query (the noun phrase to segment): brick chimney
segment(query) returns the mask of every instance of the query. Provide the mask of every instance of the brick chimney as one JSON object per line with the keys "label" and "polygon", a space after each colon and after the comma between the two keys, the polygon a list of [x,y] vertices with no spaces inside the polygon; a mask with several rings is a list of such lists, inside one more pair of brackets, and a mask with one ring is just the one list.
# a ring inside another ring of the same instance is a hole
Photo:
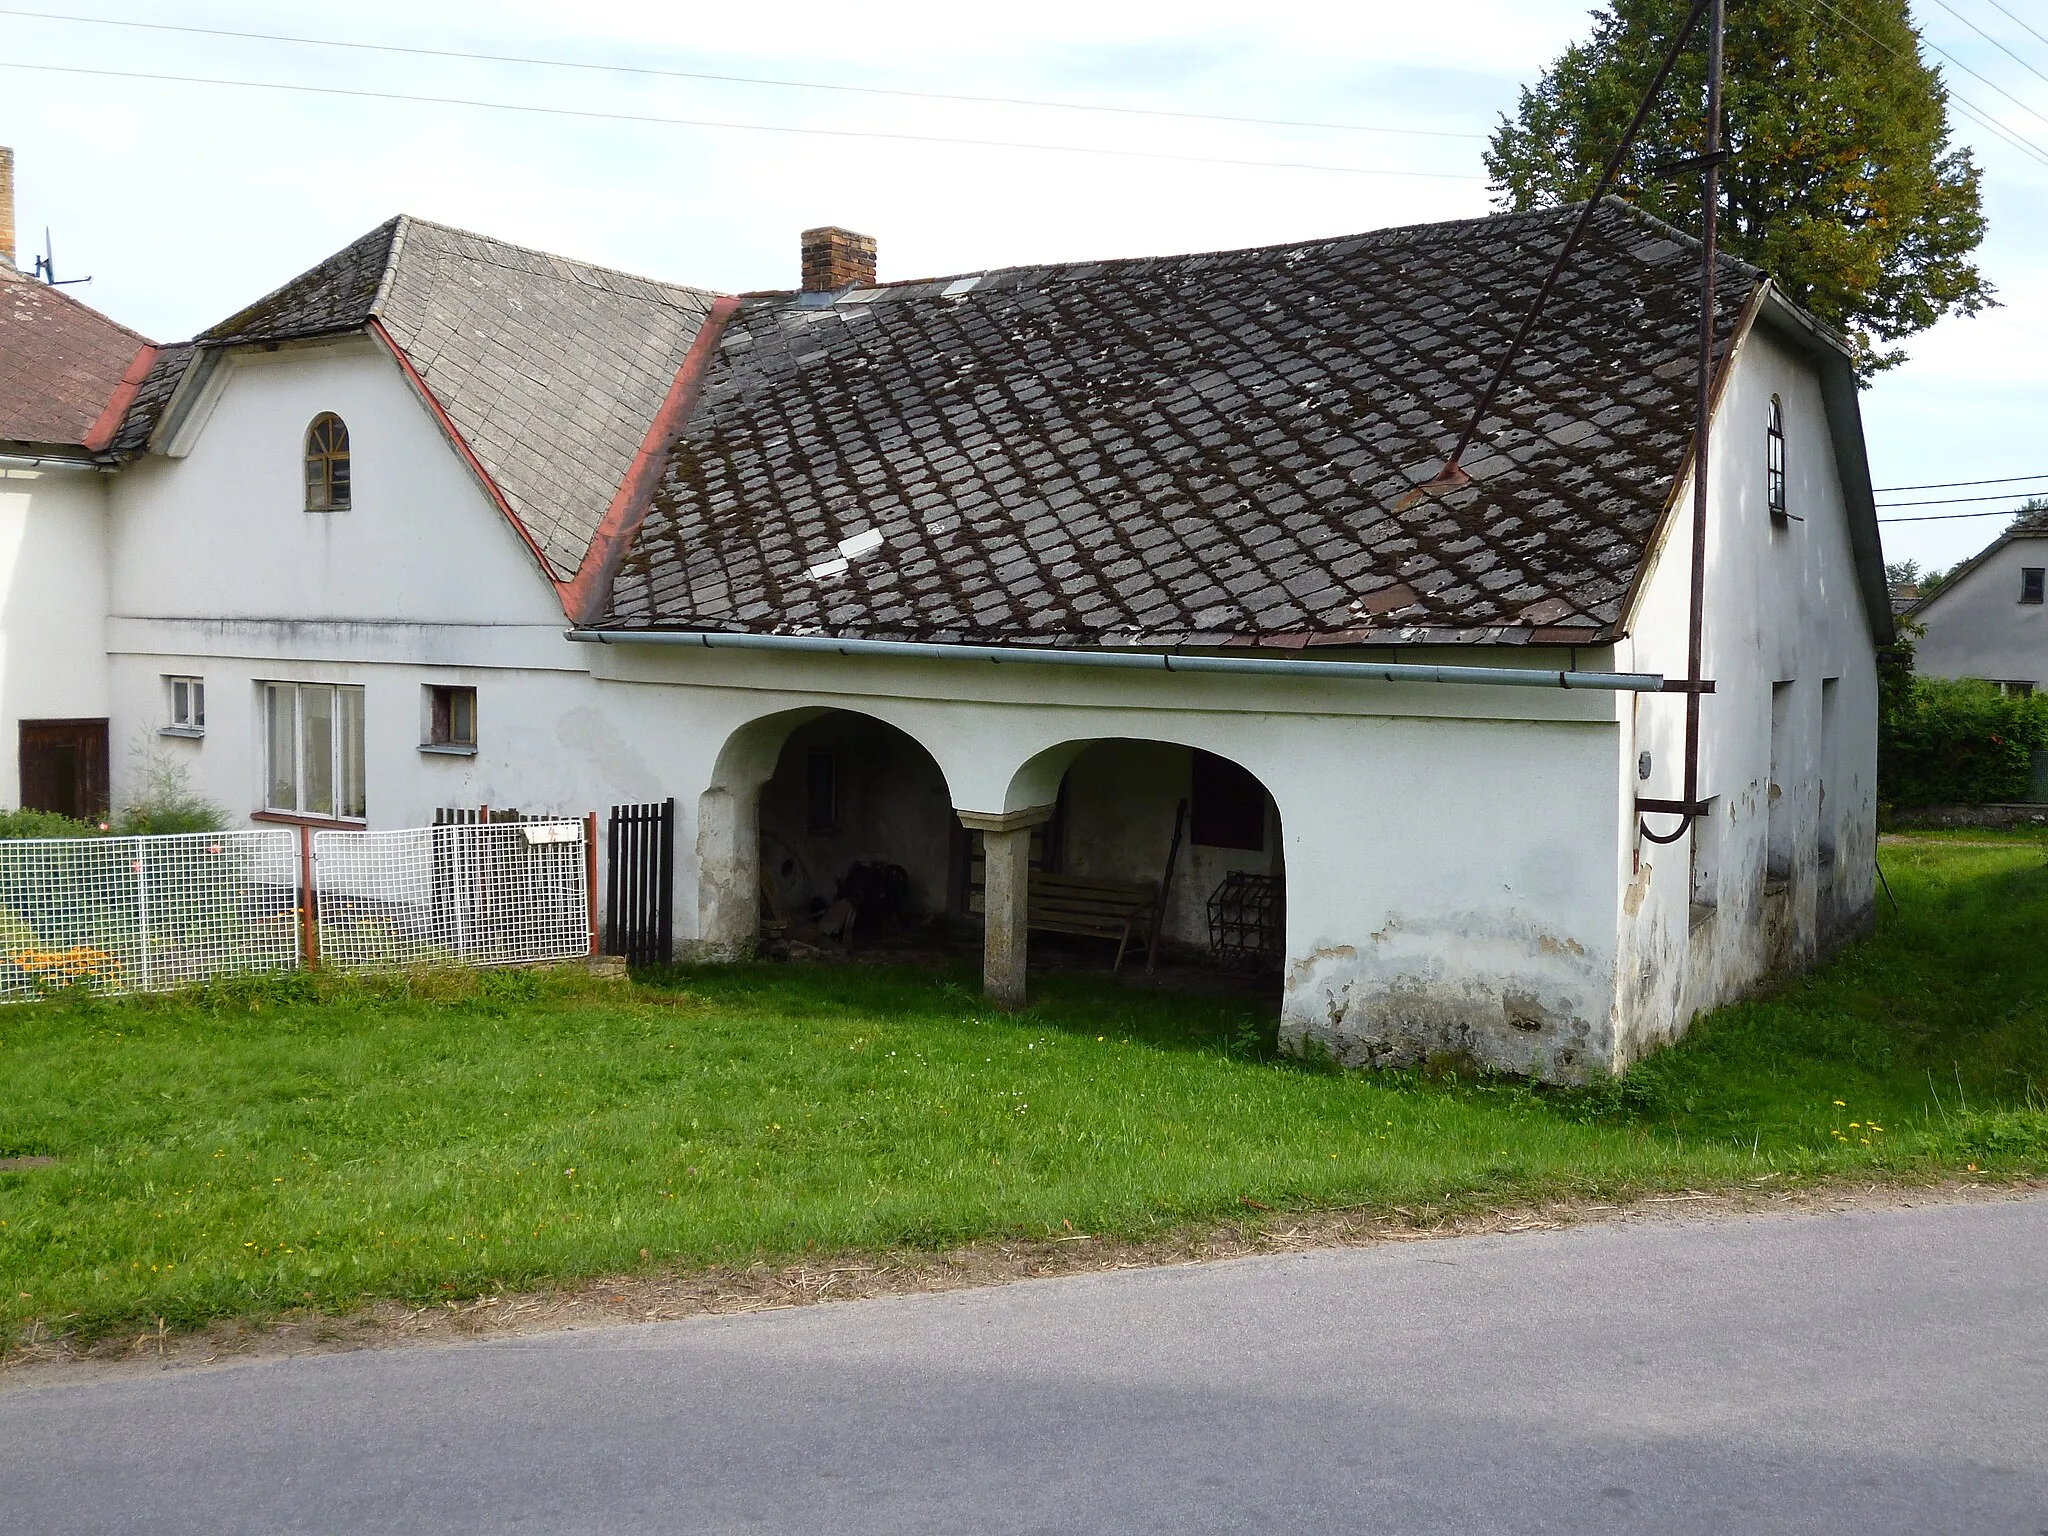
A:
{"label": "brick chimney", "polygon": [[876,240],[836,226],[808,229],[801,234],[802,287],[807,292],[835,292],[850,286],[875,284],[876,278]]}
{"label": "brick chimney", "polygon": [[16,243],[14,180],[14,155],[11,148],[0,146],[0,262],[11,268],[15,265]]}

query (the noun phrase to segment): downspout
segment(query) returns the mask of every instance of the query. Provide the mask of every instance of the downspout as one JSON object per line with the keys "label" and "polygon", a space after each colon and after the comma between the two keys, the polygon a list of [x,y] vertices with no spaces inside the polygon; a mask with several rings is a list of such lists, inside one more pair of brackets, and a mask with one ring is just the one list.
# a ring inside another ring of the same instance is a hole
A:
{"label": "downspout", "polygon": [[[1688,624],[1688,663],[1682,800],[1636,798],[1640,835],[1657,844],[1675,843],[1690,831],[1693,821],[1709,810],[1699,799],[1698,773],[1702,695],[1709,689],[1702,679],[1705,571],[1708,518],[1710,431],[1712,426],[1719,169],[1728,156],[1721,143],[1725,0],[1712,0],[1709,16],[1705,153],[1682,168],[1704,170],[1699,349],[1696,383],[1692,537]],[[1642,818],[1645,813],[1678,814],[1679,824],[1667,834],[1655,833]]]}
{"label": "downspout", "polygon": [[565,638],[578,643],[627,644],[865,656],[923,660],[1268,676],[1648,693],[1690,691],[1691,685],[1658,674],[1406,663],[1350,662],[1032,647],[1002,647],[788,635],[691,631],[572,629]]}

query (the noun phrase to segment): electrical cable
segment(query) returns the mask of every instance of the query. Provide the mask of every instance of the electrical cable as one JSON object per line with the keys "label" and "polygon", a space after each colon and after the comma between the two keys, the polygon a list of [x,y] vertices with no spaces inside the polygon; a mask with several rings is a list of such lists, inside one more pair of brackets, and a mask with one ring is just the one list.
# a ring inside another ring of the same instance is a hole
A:
{"label": "electrical cable", "polygon": [[[1950,87],[1943,86],[1949,97],[1968,112],[1974,119],[2042,162],[2048,165],[2048,150],[2026,138]],[[1899,49],[1877,36],[1827,0],[1801,0],[1810,6],[1817,4],[1895,57],[1906,57]],[[2013,101],[2032,115],[2042,115],[1939,47],[1916,34],[1919,44]]]}
{"label": "electrical cable", "polygon": [[1484,140],[1487,134],[1155,109],[1045,99],[928,91],[727,74],[389,44],[5,8],[0,8],[0,16],[327,48],[663,78],[947,102],[1007,106],[1329,131]]}
{"label": "electrical cable", "polygon": [[1957,482],[1940,482],[1875,488],[1874,494],[1890,494],[1905,491],[1932,489],[1949,489],[2022,482],[2048,479],[2048,472]]}
{"label": "electrical cable", "polygon": [[1880,524],[1907,523],[1977,519],[2004,516],[2016,516],[2025,510],[2022,506],[1988,511],[1962,514],[1931,514],[1889,518],[1885,517],[1876,518]]}
{"label": "electrical cable", "polygon": [[1941,7],[2037,77],[2048,83],[2048,76],[2001,41],[1993,36],[1954,8],[1947,0],[1934,0]]}
{"label": "electrical cable", "polygon": [[932,145],[1002,149],[1246,168],[1300,170],[1336,174],[1477,182],[1485,179],[1473,174],[1390,169],[1311,162],[1283,162],[1089,146],[863,130],[835,129],[638,114],[364,89],[18,62],[0,60],[0,69],[310,94],[335,97],[466,107],[612,122]]}
{"label": "electrical cable", "polygon": [[2010,10],[1998,0],[1986,0],[1991,5],[2043,43],[2048,45],[2048,35],[2043,34]]}
{"label": "electrical cable", "polygon": [[1976,503],[2011,500],[2014,496],[2024,494],[2017,492],[2009,492],[1997,495],[1947,497],[1879,504],[1880,510],[1903,507]]}

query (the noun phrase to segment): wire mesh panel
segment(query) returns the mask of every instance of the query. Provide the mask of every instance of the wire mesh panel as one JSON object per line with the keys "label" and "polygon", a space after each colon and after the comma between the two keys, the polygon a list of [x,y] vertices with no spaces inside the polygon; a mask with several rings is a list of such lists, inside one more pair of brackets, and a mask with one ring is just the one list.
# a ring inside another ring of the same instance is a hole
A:
{"label": "wire mesh panel", "polygon": [[339,969],[375,969],[439,963],[489,965],[562,959],[587,954],[590,938],[583,823],[570,820],[468,823],[384,832],[319,831],[311,839],[321,964]]}
{"label": "wire mesh panel", "polygon": [[0,840],[0,1000],[30,996],[51,985],[86,981],[106,991],[162,990],[236,972],[292,968],[299,963],[297,846],[292,832],[266,830],[144,837]]}

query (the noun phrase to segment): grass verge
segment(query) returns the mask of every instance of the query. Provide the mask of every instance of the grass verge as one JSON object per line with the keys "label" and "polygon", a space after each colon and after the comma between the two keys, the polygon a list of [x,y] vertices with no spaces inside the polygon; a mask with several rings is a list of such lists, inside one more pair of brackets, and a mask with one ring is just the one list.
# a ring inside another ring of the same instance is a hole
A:
{"label": "grass verge", "polygon": [[1821,973],[1713,1017],[1621,1080],[1572,1091],[1425,1072],[1331,1075],[1272,1058],[1270,1022],[1240,1001],[1143,993],[1100,978],[1047,977],[1029,1013],[1004,1016],[984,1007],[969,975],[818,966],[680,971],[625,983],[539,972],[352,980],[305,976],[118,1003],[73,998],[0,1012],[0,1159],[55,1159],[0,1173],[0,1337],[65,1335],[77,1340],[298,1309],[344,1313],[370,1299],[435,1302],[621,1275],[1092,1233],[1136,1242],[1189,1227],[1337,1207],[1441,1214],[1751,1183],[2039,1176],[2048,1162],[2048,870],[2038,845],[1965,846],[1934,839],[1886,844],[1883,857],[1902,912]]}

